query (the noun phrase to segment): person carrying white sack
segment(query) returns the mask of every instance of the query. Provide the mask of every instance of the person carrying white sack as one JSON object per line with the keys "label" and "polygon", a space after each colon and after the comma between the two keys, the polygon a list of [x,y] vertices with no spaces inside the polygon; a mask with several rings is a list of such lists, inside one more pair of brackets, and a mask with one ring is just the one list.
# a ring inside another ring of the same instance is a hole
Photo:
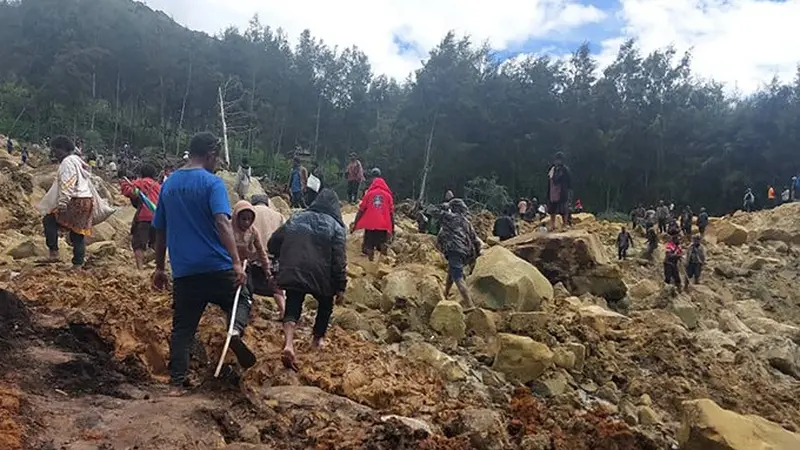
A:
{"label": "person carrying white sack", "polygon": [[58,238],[59,228],[69,231],[68,237],[73,249],[72,263],[74,268],[81,268],[85,261],[85,237],[91,236],[92,225],[102,222],[115,211],[101,199],[92,185],[89,166],[75,153],[75,146],[71,140],[64,136],[57,136],[50,141],[51,153],[59,163],[57,175],[50,189],[38,206],[39,211],[44,214],[43,223],[46,244],[49,250],[49,256],[45,262],[55,262],[59,260]]}

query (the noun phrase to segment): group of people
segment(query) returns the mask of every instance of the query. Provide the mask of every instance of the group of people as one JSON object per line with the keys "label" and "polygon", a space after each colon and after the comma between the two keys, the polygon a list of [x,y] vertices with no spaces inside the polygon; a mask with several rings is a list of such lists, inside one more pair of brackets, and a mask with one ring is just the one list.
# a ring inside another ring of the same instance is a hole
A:
{"label": "group of people", "polygon": [[[767,201],[766,208],[773,208],[782,204],[797,201],[797,192],[800,188],[800,180],[797,176],[793,176],[788,185],[784,187],[779,196],[778,197],[776,189],[770,184],[767,188]],[[743,209],[748,212],[753,211],[756,207],[756,197],[751,188],[748,187],[743,198]]]}

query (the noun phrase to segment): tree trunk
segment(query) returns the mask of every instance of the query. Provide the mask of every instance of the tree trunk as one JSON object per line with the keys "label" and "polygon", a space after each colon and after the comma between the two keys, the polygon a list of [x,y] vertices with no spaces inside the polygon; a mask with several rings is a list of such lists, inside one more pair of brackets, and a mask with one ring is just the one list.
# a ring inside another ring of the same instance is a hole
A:
{"label": "tree trunk", "polygon": [[230,159],[228,143],[227,132],[227,126],[226,122],[224,104],[222,91],[222,87],[218,86],[219,103],[221,120],[223,132],[223,142],[225,161],[228,166],[230,166]]}
{"label": "tree trunk", "polygon": [[95,127],[96,112],[97,108],[96,101],[96,65],[93,70],[92,77],[92,108],[91,117],[90,130],[94,131]]}
{"label": "tree trunk", "polygon": [[182,104],[179,120],[176,142],[176,151],[175,155],[178,156],[180,155],[181,140],[182,132],[182,128],[185,115],[185,111],[187,102],[188,95],[189,95],[192,77],[192,72],[193,62],[190,57],[190,64],[188,70],[187,83],[183,99]]}
{"label": "tree trunk", "polygon": [[316,117],[315,133],[313,149],[313,154],[315,160],[317,158],[317,154],[318,142],[320,122],[320,118],[322,99],[322,93],[320,93],[318,99],[318,105]]}
{"label": "tree trunk", "polygon": [[116,81],[115,100],[115,112],[114,110],[115,121],[114,134],[112,148],[112,153],[116,152],[117,148],[117,143],[119,128],[119,120],[120,110],[119,105],[120,83],[120,71],[118,67],[118,72]]}
{"label": "tree trunk", "polygon": [[432,142],[434,137],[438,113],[434,113],[431,129],[428,137],[426,149],[425,154],[425,161],[423,169],[423,173],[418,201],[421,204],[425,195],[426,188],[428,175],[430,167],[430,159],[432,146]]}

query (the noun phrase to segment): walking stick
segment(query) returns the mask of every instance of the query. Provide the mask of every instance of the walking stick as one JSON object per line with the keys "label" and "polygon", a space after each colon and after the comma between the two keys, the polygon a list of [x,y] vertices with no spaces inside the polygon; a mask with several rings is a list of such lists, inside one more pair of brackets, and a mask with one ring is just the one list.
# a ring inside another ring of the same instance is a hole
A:
{"label": "walking stick", "polygon": [[[240,285],[236,291],[232,308],[229,320],[229,324],[226,339],[223,348],[222,353],[214,374],[214,378],[218,378],[222,368],[233,334],[237,309],[240,295],[241,294],[242,286]],[[246,271],[247,263],[247,259],[243,263],[243,267]]]}

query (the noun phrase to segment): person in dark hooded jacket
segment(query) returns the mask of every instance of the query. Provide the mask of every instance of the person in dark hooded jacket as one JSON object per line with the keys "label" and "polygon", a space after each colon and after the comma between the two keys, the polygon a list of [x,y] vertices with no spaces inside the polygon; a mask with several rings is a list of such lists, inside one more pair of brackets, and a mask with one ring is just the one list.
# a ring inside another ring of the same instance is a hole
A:
{"label": "person in dark hooded jacket", "polygon": [[705,207],[701,208],[701,209],[697,219],[697,223],[700,234],[703,236],[707,227],[709,223],[709,216]]}
{"label": "person in dark hooded jacket", "polygon": [[338,196],[331,189],[323,189],[309,208],[294,215],[271,236],[268,246],[270,252],[278,257],[280,267],[277,278],[278,285],[286,291],[286,310],[283,318],[285,341],[282,357],[283,364],[288,368],[297,369],[293,339],[297,322],[301,317],[303,302],[306,295],[310,294],[319,302],[313,332],[313,348],[321,348],[324,344],[324,339],[332,313],[334,302],[341,304],[347,283],[345,243],[346,239],[346,229],[342,218]]}
{"label": "person in dark hooded jacket", "polygon": [[449,210],[442,215],[441,226],[437,239],[437,247],[444,255],[448,263],[448,274],[445,289],[445,297],[448,297],[454,283],[462,296],[462,305],[467,312],[475,309],[474,305],[471,301],[466,283],[464,279],[463,268],[475,261],[480,254],[481,244],[473,227],[467,218],[468,208],[462,199],[454,199],[449,202]]}
{"label": "person in dark hooded jacket", "polygon": [[517,235],[517,229],[514,217],[516,210],[515,205],[508,205],[506,209],[506,214],[497,218],[493,227],[493,235],[498,237],[500,241],[505,241]]}

